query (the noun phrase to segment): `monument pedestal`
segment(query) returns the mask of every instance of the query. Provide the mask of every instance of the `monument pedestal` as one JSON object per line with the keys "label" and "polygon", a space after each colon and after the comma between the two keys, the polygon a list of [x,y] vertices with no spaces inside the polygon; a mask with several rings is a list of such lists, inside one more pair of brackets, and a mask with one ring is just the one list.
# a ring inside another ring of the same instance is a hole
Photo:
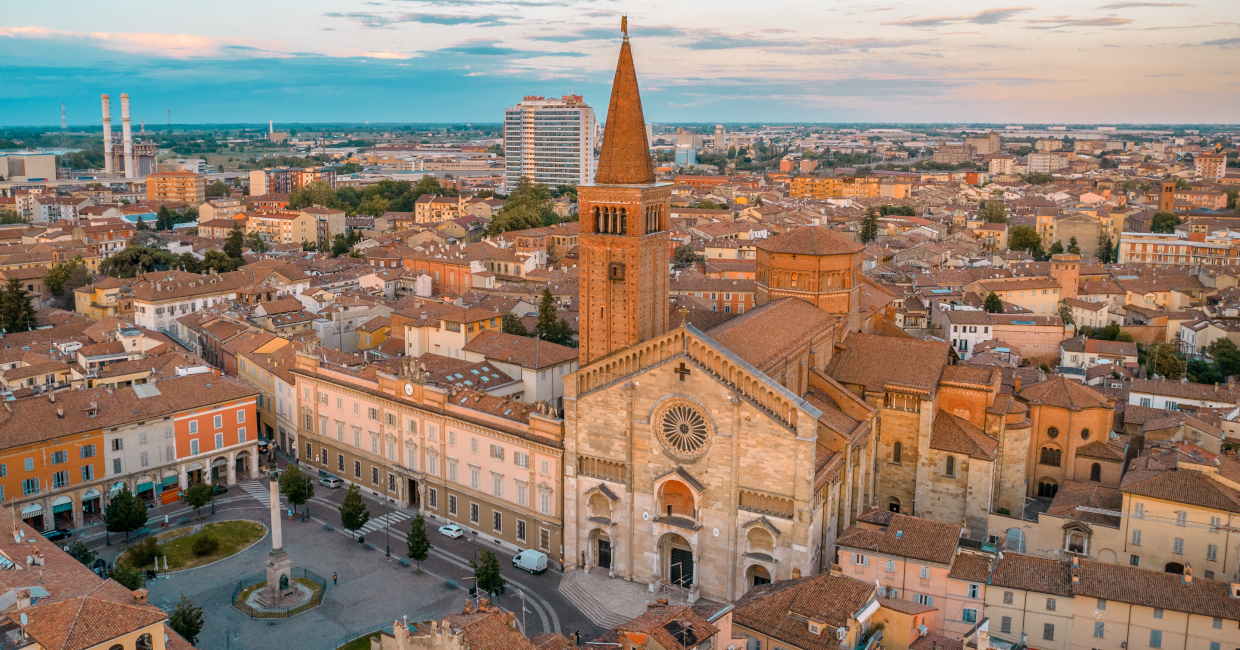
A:
{"label": "monument pedestal", "polygon": [[286,552],[281,548],[270,551],[266,563],[267,583],[257,598],[257,602],[263,607],[273,609],[293,605],[303,600],[292,581],[291,572],[291,562]]}

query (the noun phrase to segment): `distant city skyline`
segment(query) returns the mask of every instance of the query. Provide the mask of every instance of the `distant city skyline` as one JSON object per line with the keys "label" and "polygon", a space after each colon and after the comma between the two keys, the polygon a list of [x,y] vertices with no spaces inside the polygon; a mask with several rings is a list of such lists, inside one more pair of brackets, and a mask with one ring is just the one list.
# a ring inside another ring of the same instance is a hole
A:
{"label": "distant city skyline", "polygon": [[647,119],[657,122],[777,122],[1200,123],[1236,123],[1240,101],[1240,3],[1217,0],[1156,1],[1138,0],[1041,0],[1023,5],[967,0],[951,5],[931,1],[774,3],[760,5],[734,0],[677,3],[562,0],[404,0],[241,3],[225,0],[203,10],[140,0],[120,6],[84,4],[67,13],[61,5],[34,3],[7,6],[0,27],[0,54],[5,82],[0,88],[0,125],[59,125],[62,101],[74,126],[99,123],[99,94],[131,94],[135,124],[164,125],[169,108],[174,123],[357,122],[500,123],[505,109],[527,95],[581,94],[604,121],[621,15],[627,13]]}

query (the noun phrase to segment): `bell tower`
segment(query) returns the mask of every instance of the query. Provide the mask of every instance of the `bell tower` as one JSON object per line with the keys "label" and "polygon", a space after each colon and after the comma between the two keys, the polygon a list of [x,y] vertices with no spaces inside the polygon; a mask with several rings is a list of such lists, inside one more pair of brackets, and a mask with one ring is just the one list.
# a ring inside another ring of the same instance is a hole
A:
{"label": "bell tower", "polygon": [[625,19],[622,23],[624,35],[614,80],[600,156],[593,184],[578,187],[580,224],[579,253],[581,268],[579,279],[580,340],[579,357],[581,365],[664,333],[668,329],[670,249],[669,242],[671,185],[656,183]]}

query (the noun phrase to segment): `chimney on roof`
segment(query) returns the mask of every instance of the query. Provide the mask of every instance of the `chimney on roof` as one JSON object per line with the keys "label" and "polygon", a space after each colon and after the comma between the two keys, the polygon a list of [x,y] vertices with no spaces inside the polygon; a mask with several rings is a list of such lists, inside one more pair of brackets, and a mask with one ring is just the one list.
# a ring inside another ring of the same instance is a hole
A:
{"label": "chimney on roof", "polygon": [[143,588],[136,589],[132,593],[134,603],[140,605],[146,605],[148,602],[148,597],[149,593],[147,589]]}
{"label": "chimney on roof", "polygon": [[1022,378],[1017,375],[1014,379],[1014,391],[1018,393],[1021,389],[1022,383]]}

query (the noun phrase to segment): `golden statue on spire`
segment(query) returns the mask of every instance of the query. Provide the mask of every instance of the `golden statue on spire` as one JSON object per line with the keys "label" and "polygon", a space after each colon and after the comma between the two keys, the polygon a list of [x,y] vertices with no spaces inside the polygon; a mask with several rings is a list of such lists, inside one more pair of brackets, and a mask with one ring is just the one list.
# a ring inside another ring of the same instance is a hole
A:
{"label": "golden statue on spire", "polygon": [[622,16],[622,20],[621,27],[624,37],[628,38],[627,27],[627,15]]}

